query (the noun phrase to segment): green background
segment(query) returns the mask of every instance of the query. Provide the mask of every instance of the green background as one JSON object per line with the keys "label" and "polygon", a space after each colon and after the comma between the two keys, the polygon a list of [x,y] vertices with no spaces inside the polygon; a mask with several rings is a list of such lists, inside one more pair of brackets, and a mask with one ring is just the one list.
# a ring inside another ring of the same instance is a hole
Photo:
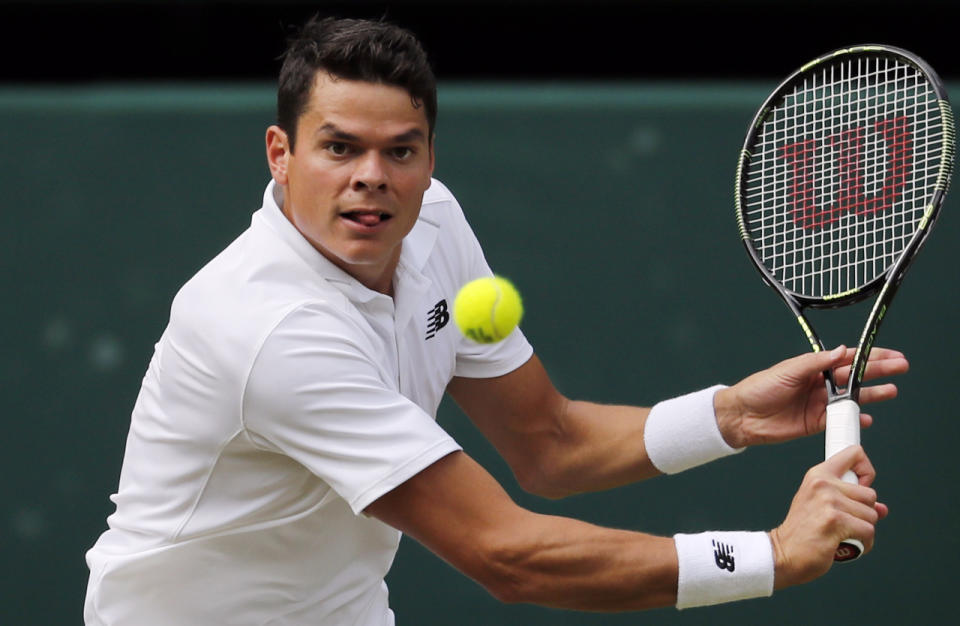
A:
{"label": "green background", "polygon": [[[1,457],[0,543],[5,581],[0,624],[79,624],[86,581],[84,553],[104,530],[119,472],[130,411],[174,292],[199,268],[246,227],[268,180],[262,136],[273,115],[272,85],[144,86],[0,89],[2,278],[4,290],[0,376],[5,452]],[[483,244],[494,270],[515,280],[526,300],[523,328],[560,388],[569,396],[600,401],[645,404],[719,382],[728,383],[808,347],[798,327],[752,267],[739,242],[733,211],[733,170],[746,125],[775,82],[752,83],[484,84],[441,84],[437,175],[456,193]],[[773,598],[681,612],[668,607],[641,616],[564,612],[523,605],[505,606],[415,543],[405,539],[388,581],[399,624],[523,624],[876,623],[936,623],[953,591],[957,545],[954,446],[959,430],[951,408],[960,405],[953,358],[958,353],[956,275],[948,256],[960,237],[955,194],[897,298],[880,333],[880,343],[904,349],[913,362],[897,400],[870,410],[879,423],[862,437],[879,473],[876,487],[893,512],[880,526],[876,551],[806,586],[778,592]],[[443,403],[439,421],[527,507],[603,524],[664,534],[711,529],[766,529],[779,524],[806,469],[822,459],[821,437],[758,449],[675,476],[599,494],[549,502],[520,492],[502,461],[450,401]],[[812,316],[828,345],[856,342],[864,306]]]}

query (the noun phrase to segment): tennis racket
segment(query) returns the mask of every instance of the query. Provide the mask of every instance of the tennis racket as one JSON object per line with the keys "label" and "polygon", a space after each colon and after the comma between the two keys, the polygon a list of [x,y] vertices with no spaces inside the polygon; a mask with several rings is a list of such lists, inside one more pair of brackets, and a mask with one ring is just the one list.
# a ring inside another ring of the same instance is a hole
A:
{"label": "tennis racket", "polygon": [[[842,307],[878,294],[859,339],[846,388],[839,388],[832,371],[823,372],[828,396],[825,448],[826,458],[860,441],[858,397],[868,358],[880,325],[905,274],[934,225],[949,186],[955,150],[954,122],[945,87],[930,65],[906,50],[884,45],[861,45],[833,51],[804,65],[783,81],[762,105],[749,127],[736,170],[736,211],[741,240],[764,281],[778,293],[797,320],[815,352],[825,348],[803,311]],[[856,559],[863,552],[862,542],[851,538],[841,543],[834,557],[838,562]],[[858,478],[848,470],[843,480],[856,483]]]}

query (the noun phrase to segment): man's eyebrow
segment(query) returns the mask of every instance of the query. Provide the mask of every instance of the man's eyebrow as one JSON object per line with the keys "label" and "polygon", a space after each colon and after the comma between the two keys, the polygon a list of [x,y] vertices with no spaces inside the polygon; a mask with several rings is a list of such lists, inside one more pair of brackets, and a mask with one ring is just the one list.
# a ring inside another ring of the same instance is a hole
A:
{"label": "man's eyebrow", "polygon": [[346,141],[355,142],[359,141],[359,136],[344,131],[333,124],[328,122],[319,127],[316,132],[317,135],[325,134],[334,138]]}
{"label": "man's eyebrow", "polygon": [[398,135],[393,138],[394,142],[399,143],[408,143],[420,140],[425,140],[426,136],[420,128],[415,128]]}
{"label": "man's eyebrow", "polygon": [[[328,122],[317,128],[316,135],[326,135],[339,140],[356,143],[360,142],[360,137],[354,134],[344,131],[332,123]],[[420,128],[414,128],[397,135],[391,139],[392,143],[408,143],[420,140],[425,140],[425,134]]]}

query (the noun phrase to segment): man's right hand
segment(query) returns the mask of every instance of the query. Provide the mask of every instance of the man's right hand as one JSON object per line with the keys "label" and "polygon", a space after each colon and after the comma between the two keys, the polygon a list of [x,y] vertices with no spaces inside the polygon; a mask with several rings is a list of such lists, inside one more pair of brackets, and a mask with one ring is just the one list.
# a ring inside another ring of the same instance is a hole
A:
{"label": "man's right hand", "polygon": [[[834,554],[840,542],[848,538],[860,539],[868,553],[873,547],[876,521],[885,518],[889,510],[886,505],[877,501],[876,493],[870,486],[877,474],[861,446],[851,446],[809,470],[794,498],[784,522],[770,533],[774,554],[776,589],[807,582],[827,573],[834,561]],[[842,481],[841,476],[850,469],[858,476],[859,484],[852,484]]]}

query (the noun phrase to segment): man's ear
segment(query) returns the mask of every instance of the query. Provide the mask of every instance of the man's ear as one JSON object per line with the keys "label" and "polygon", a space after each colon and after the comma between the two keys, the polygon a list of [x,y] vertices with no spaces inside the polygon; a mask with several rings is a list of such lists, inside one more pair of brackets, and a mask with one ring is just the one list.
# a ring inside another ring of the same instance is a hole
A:
{"label": "man's ear", "polygon": [[266,130],[266,154],[271,175],[278,185],[287,185],[287,168],[288,162],[291,152],[289,143],[287,133],[278,126],[272,125]]}

